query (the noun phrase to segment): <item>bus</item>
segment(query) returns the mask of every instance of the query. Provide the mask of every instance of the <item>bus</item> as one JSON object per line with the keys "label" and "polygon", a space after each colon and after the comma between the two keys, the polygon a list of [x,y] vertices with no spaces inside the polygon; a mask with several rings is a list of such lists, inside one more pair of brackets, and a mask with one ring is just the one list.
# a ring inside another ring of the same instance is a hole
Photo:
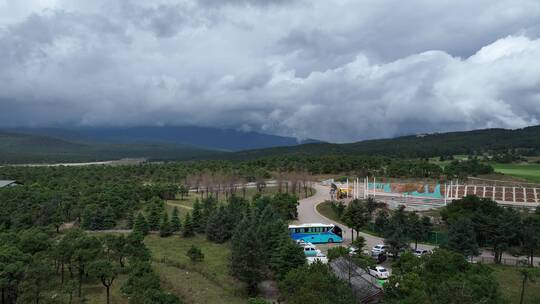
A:
{"label": "bus", "polygon": [[311,223],[305,223],[307,224],[295,225],[288,225],[290,235],[293,240],[302,240],[306,242],[313,243],[340,243],[343,241],[342,236],[342,229],[338,226],[333,224]]}

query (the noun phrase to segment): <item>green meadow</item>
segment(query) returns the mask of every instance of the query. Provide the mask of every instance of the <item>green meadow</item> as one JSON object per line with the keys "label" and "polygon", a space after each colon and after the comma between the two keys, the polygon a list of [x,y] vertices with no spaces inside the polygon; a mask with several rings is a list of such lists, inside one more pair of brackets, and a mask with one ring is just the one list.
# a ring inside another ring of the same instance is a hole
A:
{"label": "green meadow", "polygon": [[535,182],[540,183],[540,164],[506,164],[495,163],[491,164],[494,168],[496,172],[505,174],[520,178],[531,182]]}

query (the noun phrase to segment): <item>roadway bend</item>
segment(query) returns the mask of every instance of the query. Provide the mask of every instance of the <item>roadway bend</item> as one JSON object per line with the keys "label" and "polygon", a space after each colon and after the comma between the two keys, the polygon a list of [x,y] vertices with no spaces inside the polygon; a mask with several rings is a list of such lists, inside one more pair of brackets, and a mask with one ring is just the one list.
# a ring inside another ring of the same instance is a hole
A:
{"label": "roadway bend", "polygon": [[[317,223],[334,224],[340,226],[343,230],[344,244],[350,244],[351,240],[351,229],[342,224],[327,218],[320,214],[316,209],[317,205],[327,200],[330,200],[329,187],[318,184],[314,184],[313,187],[316,191],[315,195],[306,198],[299,201],[298,212],[298,220],[294,221],[295,224],[310,223]],[[369,249],[378,244],[383,244],[385,239],[362,232],[359,234],[365,238],[367,248]],[[434,248],[434,246],[425,244],[418,244],[418,249],[426,249],[430,250]],[[413,243],[411,247],[415,247]]]}

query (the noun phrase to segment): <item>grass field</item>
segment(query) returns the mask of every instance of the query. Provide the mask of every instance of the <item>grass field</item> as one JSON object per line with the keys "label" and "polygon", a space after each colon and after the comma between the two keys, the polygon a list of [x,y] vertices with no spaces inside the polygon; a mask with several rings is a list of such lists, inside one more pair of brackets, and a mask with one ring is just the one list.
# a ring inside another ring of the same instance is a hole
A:
{"label": "grass field", "polygon": [[[494,274],[500,284],[500,288],[502,292],[508,299],[512,303],[519,303],[520,298],[521,286],[522,283],[520,274],[518,268],[511,266],[502,266],[490,265],[494,270]],[[526,286],[525,292],[524,303],[531,304],[540,304],[540,283],[538,281],[534,283],[528,282]]]}
{"label": "grass field", "polygon": [[[228,244],[215,244],[208,241],[202,235],[191,238],[183,238],[179,236],[174,236],[167,238],[161,238],[155,235],[150,235],[145,238],[145,243],[152,252],[154,268],[160,275],[164,289],[176,294],[186,303],[246,303],[247,299],[244,293],[243,285],[229,275],[229,269],[230,249]],[[186,255],[187,250],[193,245],[199,247],[205,256],[204,261],[197,263],[192,263]]]}
{"label": "grass field", "polygon": [[331,202],[325,202],[318,204],[316,207],[317,211],[322,215],[336,222],[340,223],[341,221],[337,214],[334,211],[331,206]]}
{"label": "grass field", "polygon": [[[106,303],[106,292],[105,288],[101,283],[97,281],[87,284],[83,284],[83,295],[86,300],[84,303],[95,304],[99,304]],[[128,304],[128,299],[121,292],[121,287],[124,283],[127,278],[127,274],[122,274],[117,277],[114,282],[111,288],[110,298],[110,302],[116,304]],[[76,292],[74,294],[74,303],[78,303],[77,301]]]}
{"label": "grass field", "polygon": [[[194,203],[197,199],[201,200],[203,196],[202,197],[200,193],[190,192],[188,196],[186,196],[181,199],[179,195],[175,200],[166,200],[166,208],[170,215],[174,207],[178,207],[181,218],[183,218],[187,212],[191,212]],[[257,193],[257,188],[246,188],[246,199],[251,200]],[[261,193],[264,195],[272,195],[278,192],[276,187],[268,187]],[[225,200],[225,195],[220,195],[219,200],[224,203]],[[243,194],[241,189],[237,191],[237,195],[242,196]]]}
{"label": "grass field", "polygon": [[491,164],[494,168],[496,172],[502,173],[508,175],[514,176],[531,182],[535,182],[540,183],[540,164],[506,164],[494,163]]}
{"label": "grass field", "polygon": [[[327,201],[319,204],[316,207],[317,211],[322,215],[327,218],[331,219],[331,220],[344,226],[346,226],[341,220],[331,207],[331,202]],[[376,232],[365,229],[362,229],[362,232],[375,236],[381,236],[376,234]]]}
{"label": "grass field", "polygon": [[[197,199],[201,200],[202,198],[201,194],[193,192],[190,192],[188,196],[184,196],[182,200],[179,195],[175,200],[167,200],[166,205],[167,211],[171,214],[174,207],[178,207],[180,215],[183,218],[187,212],[191,211],[194,203]],[[245,198],[251,201],[258,192],[256,188],[247,188]],[[269,187],[263,190],[262,195],[273,195],[279,192],[278,191],[277,187]],[[221,203],[225,201],[225,195],[220,195],[219,199]],[[243,195],[242,191],[240,188],[235,195],[241,196]],[[310,189],[314,194],[315,190]],[[303,199],[303,195],[299,197]]]}
{"label": "grass field", "polygon": [[[217,244],[207,241],[204,235],[200,235],[190,238],[186,238],[176,235],[166,238],[161,238],[157,235],[150,234],[144,239],[145,245],[151,250],[153,268],[160,276],[163,289],[176,295],[186,304],[207,304],[229,303],[233,304],[248,303],[244,285],[229,275],[230,248],[228,244]],[[83,293],[84,303],[97,304],[105,303],[106,291],[102,284],[96,280],[86,281],[83,287]],[[128,299],[121,293],[121,287],[127,278],[125,273],[118,276],[111,289],[111,303],[120,304],[128,304]],[[194,264],[185,254],[192,245],[199,247],[205,256],[204,261]],[[73,303],[80,303],[75,291]],[[67,295],[58,295],[63,298],[67,301]]]}

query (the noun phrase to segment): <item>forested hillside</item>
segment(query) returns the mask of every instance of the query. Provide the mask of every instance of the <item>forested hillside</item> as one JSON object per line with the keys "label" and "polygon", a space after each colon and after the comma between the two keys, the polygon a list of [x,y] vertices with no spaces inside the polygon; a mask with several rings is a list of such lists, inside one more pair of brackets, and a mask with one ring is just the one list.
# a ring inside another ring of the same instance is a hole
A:
{"label": "forested hillside", "polygon": [[405,158],[418,158],[462,154],[479,154],[485,152],[497,152],[515,150],[524,155],[540,155],[540,125],[521,129],[514,130],[500,129],[490,129],[459,132],[404,136],[396,138],[361,141],[356,143],[344,144],[314,143],[291,147],[274,148],[246,151],[220,156],[235,159],[258,158],[267,156],[288,155],[294,154],[301,155],[374,155]]}
{"label": "forested hillside", "polygon": [[139,127],[81,127],[59,128],[21,128],[7,129],[6,132],[49,136],[70,141],[78,141],[115,144],[158,144],[181,145],[190,145],[213,150],[234,151],[282,146],[293,146],[300,143],[313,142],[313,140],[299,141],[295,138],[252,132],[229,129],[189,126],[141,126]]}
{"label": "forested hillside", "polygon": [[47,136],[26,134],[8,133],[4,133],[0,132],[0,164],[25,163],[79,162],[84,162],[106,160],[114,160],[124,158],[148,158],[162,160],[166,159],[183,160],[191,159],[215,153],[216,152],[192,146],[184,145],[162,144],[122,144],[100,143],[78,142],[65,140]]}
{"label": "forested hillside", "polygon": [[540,155],[540,125],[516,130],[492,129],[434,134],[407,136],[389,139],[370,140],[347,144],[314,143],[292,146],[229,152],[210,150],[188,145],[160,143],[126,143],[122,140],[116,143],[106,142],[73,141],[40,135],[0,133],[0,163],[63,162],[110,160],[129,157],[140,157],[152,160],[163,160],[216,159],[238,161],[248,160],[284,158],[346,156],[374,156],[412,159],[455,155],[460,154],[470,155],[485,153],[496,155],[502,152],[504,156],[508,156],[507,152],[511,152],[513,156],[520,155]]}

